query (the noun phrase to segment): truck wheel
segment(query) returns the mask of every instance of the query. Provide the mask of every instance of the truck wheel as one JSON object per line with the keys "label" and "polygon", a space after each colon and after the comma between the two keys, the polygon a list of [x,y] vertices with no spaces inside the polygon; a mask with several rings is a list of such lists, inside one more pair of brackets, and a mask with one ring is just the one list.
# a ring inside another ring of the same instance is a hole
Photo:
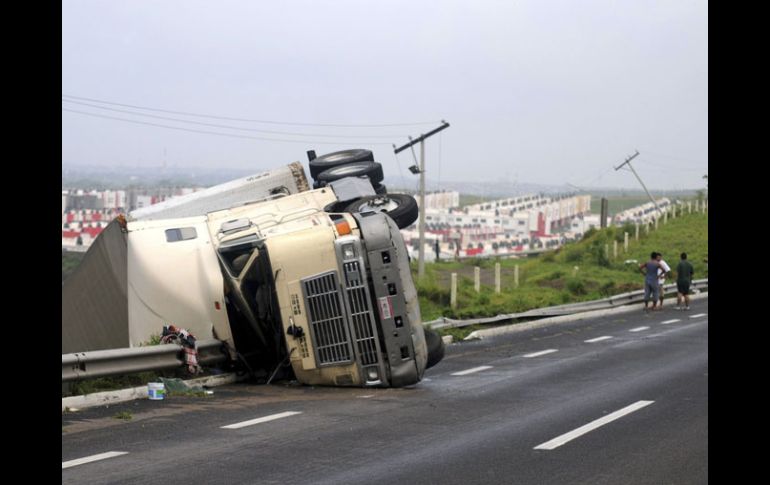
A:
{"label": "truck wheel", "polygon": [[373,187],[375,191],[376,194],[380,195],[385,194],[387,193],[387,189],[385,185],[383,184],[378,184]]}
{"label": "truck wheel", "polygon": [[439,334],[433,330],[425,328],[425,334],[428,356],[426,365],[426,369],[434,366],[443,359],[445,352],[444,342]]}
{"label": "truck wheel", "polygon": [[373,185],[383,181],[383,172],[381,164],[375,162],[367,161],[361,162],[349,163],[328,169],[322,172],[316,177],[316,181],[320,184],[325,184],[346,177],[358,177],[367,176]]}
{"label": "truck wheel", "polygon": [[418,218],[418,208],[416,200],[411,195],[401,194],[386,194],[380,195],[363,197],[351,203],[345,208],[345,212],[357,213],[376,212],[384,212],[394,220],[400,229],[410,226]]}
{"label": "truck wheel", "polygon": [[374,159],[372,151],[363,149],[352,149],[329,153],[316,158],[309,162],[309,166],[311,177],[315,179],[318,174],[329,169],[337,166],[355,162],[370,161],[374,161]]}

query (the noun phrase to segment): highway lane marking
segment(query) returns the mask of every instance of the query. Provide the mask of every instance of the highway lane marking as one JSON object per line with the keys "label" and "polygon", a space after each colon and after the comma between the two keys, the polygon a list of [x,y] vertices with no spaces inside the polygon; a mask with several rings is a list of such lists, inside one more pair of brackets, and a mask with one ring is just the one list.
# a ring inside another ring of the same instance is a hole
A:
{"label": "highway lane marking", "polygon": [[603,336],[599,337],[583,341],[586,343],[593,343],[601,341],[606,340],[613,338],[612,336]]}
{"label": "highway lane marking", "polygon": [[481,371],[486,370],[492,368],[492,366],[480,366],[478,367],[477,367],[458,372],[453,373],[450,375],[455,376],[461,376]]}
{"label": "highway lane marking", "polygon": [[369,398],[374,397],[374,395],[372,394],[368,395],[364,395],[358,396],[356,397],[366,399]]}
{"label": "highway lane marking", "polygon": [[558,351],[558,349],[549,349],[541,351],[532,353],[524,355],[523,357],[528,358],[538,357],[539,356],[544,355]]}
{"label": "highway lane marking", "polygon": [[707,316],[707,313],[698,313],[700,314],[695,314],[688,317],[690,318],[696,318],[704,316]]}
{"label": "highway lane marking", "polygon": [[237,429],[249,426],[280,419],[294,415],[301,414],[301,412],[292,411],[284,412],[266,416],[229,425],[220,427],[223,429]]}
{"label": "highway lane marking", "polygon": [[593,430],[647,406],[655,401],[649,401],[641,400],[619,410],[593,421],[574,430],[559,436],[551,440],[538,445],[533,449],[552,450],[568,442]]}
{"label": "highway lane marking", "polygon": [[68,461],[62,463],[62,469],[68,468],[87,463],[93,462],[110,458],[123,455],[128,454],[128,452],[116,451],[107,452],[86,457]]}
{"label": "highway lane marking", "polygon": [[669,324],[673,323],[678,322],[681,320],[679,319],[670,319],[672,320],[667,320],[660,323],[663,324]]}
{"label": "highway lane marking", "polygon": [[640,326],[642,327],[637,327],[629,330],[629,332],[637,332],[649,329],[651,327],[647,326]]}

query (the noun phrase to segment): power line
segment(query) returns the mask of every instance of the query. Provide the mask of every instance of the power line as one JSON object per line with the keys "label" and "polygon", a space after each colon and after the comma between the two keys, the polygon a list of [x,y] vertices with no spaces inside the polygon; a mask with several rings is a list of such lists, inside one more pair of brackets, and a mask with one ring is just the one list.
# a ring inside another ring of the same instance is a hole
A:
{"label": "power line", "polygon": [[645,150],[645,152],[650,154],[651,155],[663,158],[691,163],[697,163],[695,164],[705,163],[679,157],[657,153],[651,152],[649,150]]}
{"label": "power line", "polygon": [[[189,132],[236,138],[293,143],[316,144],[343,145],[350,142],[326,141],[296,140],[281,139],[224,133],[180,127],[176,127],[167,125],[104,115],[69,109],[63,107],[62,111],[80,114],[95,117],[109,119],[131,123]],[[380,142],[360,142],[364,145],[391,145],[390,143]]]}
{"label": "power line", "polygon": [[245,131],[272,134],[296,136],[310,136],[338,138],[392,138],[406,135],[344,135],[328,134],[306,133],[276,131],[248,128],[195,121],[158,115],[154,115],[127,110],[106,107],[93,104],[70,100],[62,99],[63,102],[72,103],[95,108],[105,110],[152,118],[179,122],[211,127]]}
{"label": "power line", "polygon": [[252,119],[229,117],[189,112],[169,110],[144,106],[113,102],[91,98],[62,94],[62,97],[105,104],[166,113],[208,118],[232,121],[248,122],[281,125],[312,126],[332,127],[355,128],[386,127],[435,124],[438,121],[409,122],[397,123],[369,124],[343,124],[321,123],[307,123]]}

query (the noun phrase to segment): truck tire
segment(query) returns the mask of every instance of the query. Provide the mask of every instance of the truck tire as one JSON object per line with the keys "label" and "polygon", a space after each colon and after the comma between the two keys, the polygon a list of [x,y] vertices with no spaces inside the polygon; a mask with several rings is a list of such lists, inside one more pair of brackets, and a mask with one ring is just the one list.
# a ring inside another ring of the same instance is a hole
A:
{"label": "truck tire", "polygon": [[374,188],[376,194],[379,195],[385,194],[387,193],[387,189],[385,185],[383,184],[378,184],[372,187]]}
{"label": "truck tire", "polygon": [[383,171],[380,163],[368,161],[360,162],[349,163],[328,169],[322,172],[316,177],[316,181],[320,184],[325,184],[346,177],[360,177],[367,176],[373,185],[383,181]]}
{"label": "truck tire", "polygon": [[309,162],[310,176],[315,179],[321,172],[337,166],[355,162],[370,161],[374,161],[373,153],[369,150],[361,149],[350,149],[329,153],[316,158]]}
{"label": "truck tire", "polygon": [[414,223],[418,216],[418,208],[416,200],[412,196],[405,194],[385,194],[381,195],[363,197],[347,205],[345,212],[357,213],[376,212],[384,212],[394,220],[399,228],[402,229],[407,227]]}
{"label": "truck tire", "polygon": [[433,330],[425,328],[425,334],[428,356],[426,365],[426,369],[435,365],[443,359],[445,352],[444,342],[439,334]]}

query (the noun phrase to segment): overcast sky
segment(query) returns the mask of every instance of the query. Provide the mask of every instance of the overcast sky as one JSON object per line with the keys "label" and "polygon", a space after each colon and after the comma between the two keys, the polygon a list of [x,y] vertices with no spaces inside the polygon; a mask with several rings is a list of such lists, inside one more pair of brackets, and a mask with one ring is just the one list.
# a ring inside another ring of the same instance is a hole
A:
{"label": "overcast sky", "polygon": [[[67,102],[61,108],[116,118],[254,138],[239,138],[184,131],[62,111],[62,163],[70,164],[162,166],[218,166],[259,170],[298,160],[306,162],[306,149],[320,153],[354,147],[372,148],[388,177],[411,176],[405,169],[414,162],[408,149],[395,157],[391,143],[401,144],[447,120],[452,126],[426,143],[428,177],[459,181],[501,181],[638,188],[633,173],[611,169],[639,149],[634,165],[650,188],[700,188],[708,165],[708,6],[706,1],[574,1],[308,1],[96,1],[64,0],[62,4],[62,94],[144,107],[233,118],[291,123],[353,125],[348,127],[255,123],[189,116],[69,99],[109,108],[174,119],[154,118]],[[431,122],[410,126],[364,127],[359,125],[408,123]],[[183,123],[176,119],[223,126]]]}

